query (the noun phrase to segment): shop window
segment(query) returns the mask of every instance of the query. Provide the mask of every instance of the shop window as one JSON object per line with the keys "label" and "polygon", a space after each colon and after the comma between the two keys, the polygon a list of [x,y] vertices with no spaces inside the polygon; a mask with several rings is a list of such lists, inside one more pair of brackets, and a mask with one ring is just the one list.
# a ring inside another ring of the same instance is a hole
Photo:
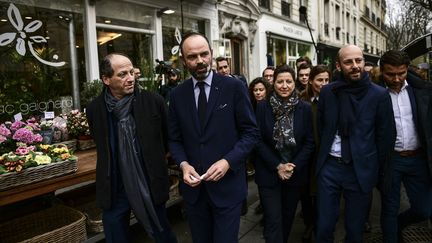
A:
{"label": "shop window", "polygon": [[[176,34],[176,29],[180,31],[179,33],[181,34],[181,27],[179,30],[179,25],[182,21],[181,16],[173,15],[162,15],[162,33],[163,43],[163,56],[164,60],[168,62],[172,65],[177,68],[181,66],[181,65],[178,59],[179,57],[179,52],[173,52],[174,47],[180,44]],[[205,20],[200,20],[192,18],[184,17],[183,20],[184,25],[183,28],[185,33],[192,31],[200,33],[205,35]],[[229,48],[226,48],[226,45],[224,45],[224,51],[229,51]]]}
{"label": "shop window", "polygon": [[275,38],[274,40],[275,46],[275,66],[281,65],[282,64],[286,64],[287,60],[287,44],[285,40]]}
{"label": "shop window", "polygon": [[[72,96],[72,76],[71,63],[77,64],[79,80],[85,80],[85,61],[83,43],[83,20],[81,1],[58,1],[55,9],[51,9],[52,3],[47,0],[39,0],[36,7],[32,5],[33,1],[27,1],[29,5],[0,2],[0,17],[2,21],[0,25],[1,44],[0,49],[0,121],[12,120],[13,115],[20,112],[24,119],[31,116],[40,116],[45,111],[54,111],[58,114],[73,109]],[[70,49],[75,50],[71,53]]]}
{"label": "shop window", "polygon": [[137,33],[125,31],[106,29],[98,28],[97,32],[98,50],[98,56],[100,60],[107,55],[114,52],[126,54],[131,60],[134,66],[140,68],[142,73],[143,81],[151,81],[151,77],[153,76],[153,71],[154,61],[152,58],[152,42],[151,35],[147,34]]}

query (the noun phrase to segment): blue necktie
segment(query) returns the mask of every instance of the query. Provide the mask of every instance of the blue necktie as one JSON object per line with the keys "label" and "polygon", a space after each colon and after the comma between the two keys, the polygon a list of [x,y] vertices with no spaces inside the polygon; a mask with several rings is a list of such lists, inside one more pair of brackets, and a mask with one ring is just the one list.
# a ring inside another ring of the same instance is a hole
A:
{"label": "blue necktie", "polygon": [[198,88],[199,86],[200,92],[198,98],[198,114],[201,127],[202,128],[203,128],[205,120],[206,112],[207,100],[205,90],[205,84],[202,80],[201,82],[197,82]]}

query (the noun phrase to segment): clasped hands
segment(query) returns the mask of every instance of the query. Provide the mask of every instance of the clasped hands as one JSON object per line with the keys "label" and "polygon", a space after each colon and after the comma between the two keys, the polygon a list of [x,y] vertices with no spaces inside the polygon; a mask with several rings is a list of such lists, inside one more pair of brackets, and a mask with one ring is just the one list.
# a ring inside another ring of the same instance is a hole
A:
{"label": "clasped hands", "polygon": [[202,180],[207,181],[219,181],[226,173],[230,167],[228,161],[224,159],[222,159],[217,161],[213,164],[209,168],[204,174],[200,176],[195,170],[193,166],[192,166],[187,162],[182,162],[181,167],[183,174],[183,181],[188,185],[192,187],[198,186],[201,182]]}
{"label": "clasped hands", "polygon": [[281,180],[286,180],[290,179],[294,171],[295,165],[296,164],[290,163],[280,163],[277,167],[277,171],[278,175]]}

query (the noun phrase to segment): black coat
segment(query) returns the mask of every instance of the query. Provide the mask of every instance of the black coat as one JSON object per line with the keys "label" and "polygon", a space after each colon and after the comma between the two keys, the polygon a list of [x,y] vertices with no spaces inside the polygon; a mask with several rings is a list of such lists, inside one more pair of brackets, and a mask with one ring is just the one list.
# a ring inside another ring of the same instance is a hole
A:
{"label": "black coat", "polygon": [[[167,151],[167,112],[165,103],[161,96],[147,91],[139,90],[136,87],[135,96],[132,106],[132,112],[135,119],[137,136],[140,144],[144,164],[144,168],[148,177],[148,182],[153,202],[157,205],[164,203],[168,200],[169,186],[169,182],[167,172],[167,164],[165,159],[165,155]],[[89,123],[91,134],[96,144],[97,150],[96,185],[96,202],[98,206],[104,209],[109,209],[111,205],[112,192],[113,192],[111,180],[112,180],[111,171],[113,160],[111,157],[109,137],[108,113],[104,99],[104,91],[87,106],[87,118]]]}

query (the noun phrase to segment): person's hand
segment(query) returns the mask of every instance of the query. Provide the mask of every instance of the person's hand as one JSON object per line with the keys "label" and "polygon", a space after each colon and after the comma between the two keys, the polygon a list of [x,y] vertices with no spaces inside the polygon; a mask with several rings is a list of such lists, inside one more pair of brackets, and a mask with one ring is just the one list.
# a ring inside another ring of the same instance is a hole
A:
{"label": "person's hand", "polygon": [[183,181],[188,185],[192,187],[194,187],[199,185],[201,181],[200,176],[195,170],[193,166],[192,166],[187,162],[182,162],[181,167],[183,174]]}
{"label": "person's hand", "polygon": [[217,161],[208,169],[203,178],[203,180],[208,181],[218,181],[223,178],[223,177],[226,173],[230,167],[230,166],[227,160],[226,159],[222,159]]}
{"label": "person's hand", "polygon": [[290,179],[294,171],[295,165],[296,164],[290,163],[282,163],[277,166],[277,171],[278,175],[281,180],[286,180]]}

